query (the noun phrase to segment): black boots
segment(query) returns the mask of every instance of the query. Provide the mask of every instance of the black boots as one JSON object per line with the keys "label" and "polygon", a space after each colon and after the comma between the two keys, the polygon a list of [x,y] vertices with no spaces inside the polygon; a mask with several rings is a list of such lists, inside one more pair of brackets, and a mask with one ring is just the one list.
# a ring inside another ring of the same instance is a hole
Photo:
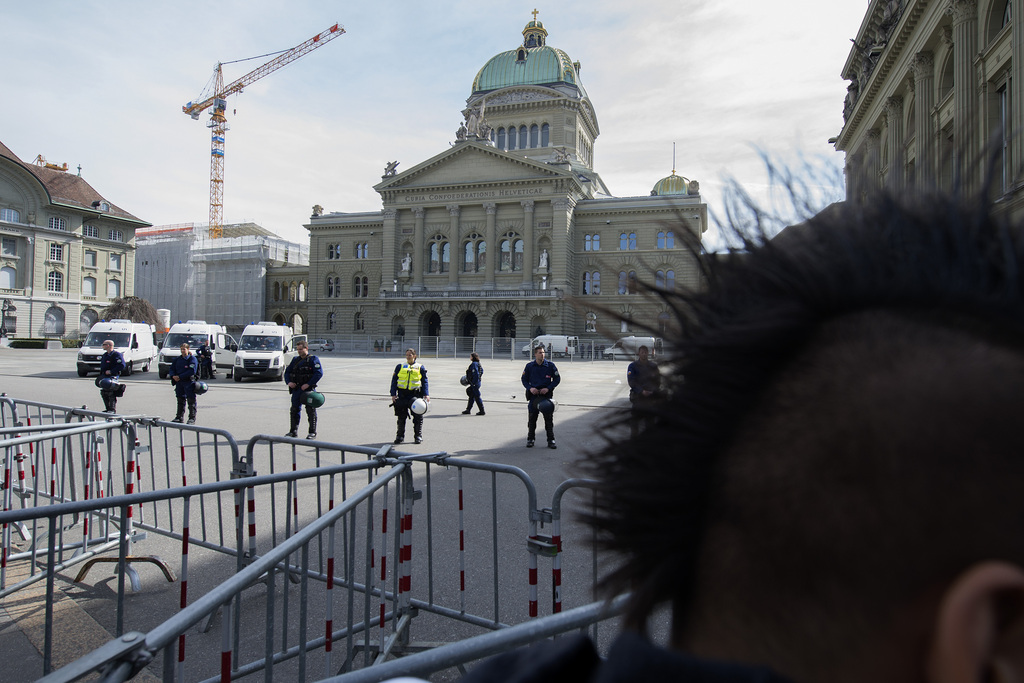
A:
{"label": "black boots", "polygon": [[290,413],[290,428],[285,437],[297,437],[297,431],[300,418],[299,414],[295,413]]}
{"label": "black boots", "polygon": [[177,397],[177,406],[176,415],[172,422],[181,423],[183,422],[186,400],[182,397]]}
{"label": "black boots", "polygon": [[400,444],[404,443],[405,428],[406,424],[406,419],[402,418],[398,418],[397,424],[397,428],[396,437],[393,444]]}
{"label": "black boots", "polygon": [[197,406],[195,397],[189,397],[188,401],[189,415],[187,422],[190,425],[195,424],[197,411]]}
{"label": "black boots", "polygon": [[307,406],[306,410],[309,430],[306,439],[316,439],[317,415],[314,408]]}

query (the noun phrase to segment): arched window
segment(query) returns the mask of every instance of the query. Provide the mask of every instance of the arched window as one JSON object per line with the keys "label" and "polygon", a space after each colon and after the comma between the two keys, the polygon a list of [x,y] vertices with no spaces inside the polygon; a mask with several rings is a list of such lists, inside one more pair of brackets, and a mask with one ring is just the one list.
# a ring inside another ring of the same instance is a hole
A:
{"label": "arched window", "polygon": [[584,272],[584,282],[583,295],[600,295],[600,271]]}
{"label": "arched window", "polygon": [[55,293],[59,293],[63,292],[63,276],[61,272],[57,271],[51,271],[47,277],[47,291]]}
{"label": "arched window", "polygon": [[511,249],[511,240],[507,239],[503,239],[500,243],[500,249],[501,255],[500,270],[504,272],[510,271],[512,270]]}
{"label": "arched window", "polygon": [[508,130],[508,150],[515,150],[517,145],[517,129],[514,127],[510,127]]}
{"label": "arched window", "polygon": [[[331,298],[335,296],[334,289],[334,278],[329,276],[326,281],[326,297]],[[276,292],[277,290],[277,285],[275,282],[275,300],[277,300]]]}
{"label": "arched window", "polygon": [[327,259],[332,261],[335,257],[335,249],[333,244],[329,244],[327,247]]}
{"label": "arched window", "polygon": [[519,129],[519,144],[521,149],[524,149],[528,147],[528,129],[526,125],[521,125]]}
{"label": "arched window", "polygon": [[520,239],[516,239],[513,244],[513,249],[514,253],[513,258],[513,270],[518,271],[522,271],[524,266],[523,261],[523,256],[524,242]]}
{"label": "arched window", "polygon": [[51,229],[62,230],[67,231],[67,224],[65,219],[60,217],[50,217],[48,223],[48,224]]}
{"label": "arched window", "polygon": [[618,277],[618,285],[617,292],[620,296],[626,294],[627,290],[627,273],[624,271],[620,271]]}
{"label": "arched window", "polygon": [[635,271],[629,271],[627,278],[627,294],[637,294],[638,290],[638,284],[637,277]]}
{"label": "arched window", "polygon": [[451,256],[451,250],[449,242],[443,242],[441,246],[441,272],[447,272],[449,271]]}
{"label": "arched window", "polygon": [[584,272],[583,276],[583,280],[582,295],[587,295],[591,294],[592,290],[592,272]]}
{"label": "arched window", "polygon": [[65,311],[61,308],[57,306],[52,306],[44,311],[44,320],[43,333],[49,335],[63,335],[65,332]]}
{"label": "arched window", "polygon": [[113,279],[108,281],[108,286],[107,299],[115,299],[121,297],[121,282],[115,279]]}
{"label": "arched window", "polygon": [[14,209],[6,208],[2,208],[0,211],[0,220],[15,223],[20,223],[20,212]]}
{"label": "arched window", "polygon": [[[273,288],[273,301],[280,301],[280,283],[275,282]],[[330,278],[328,278],[328,287],[330,284]]]}
{"label": "arched window", "polygon": [[496,147],[500,150],[506,150],[506,132],[504,127],[500,127],[497,132],[497,138]]}
{"label": "arched window", "polygon": [[627,233],[620,233],[620,243],[619,250],[628,250],[628,237]]}
{"label": "arched window", "polygon": [[297,286],[294,282],[289,285],[289,296],[288,301],[297,301]]}
{"label": "arched window", "polygon": [[584,251],[592,251],[592,235],[586,234],[584,242]]}
{"label": "arched window", "polygon": [[540,142],[539,135],[539,128],[536,124],[532,124],[530,128],[530,148],[537,148]]}
{"label": "arched window", "polygon": [[90,276],[83,278],[82,295],[85,297],[96,298],[97,282],[96,278]]}
{"label": "arched window", "polygon": [[436,242],[432,242],[430,245],[430,273],[436,273],[440,272],[440,245]]}
{"label": "arched window", "polygon": [[481,240],[477,244],[477,269],[481,272],[485,270],[486,266],[486,252],[487,248],[486,241]]}
{"label": "arched window", "polygon": [[675,275],[673,270],[667,270],[665,277],[665,288],[672,291],[675,287]]}
{"label": "arched window", "polygon": [[476,254],[474,242],[468,240],[464,245],[464,272],[474,272],[476,269],[476,261],[475,256]]}
{"label": "arched window", "polygon": [[550,129],[549,124],[546,123],[541,126],[541,141],[540,146],[545,147],[549,146],[550,133]]}
{"label": "arched window", "polygon": [[674,248],[674,233],[670,231],[666,232],[658,232],[657,237],[657,249],[670,249]]}
{"label": "arched window", "polygon": [[0,268],[0,289],[16,289],[16,270],[11,267]]}
{"label": "arched window", "polygon": [[298,301],[302,302],[306,301],[307,291],[307,287],[305,282],[301,281],[298,285]]}
{"label": "arched window", "polygon": [[655,287],[661,289],[665,288],[665,272],[661,270],[657,270],[655,276]]}
{"label": "arched window", "polygon": [[354,297],[359,298],[364,298],[368,297],[368,277],[364,276],[355,276],[353,286]]}
{"label": "arched window", "polygon": [[360,312],[354,313],[354,323],[353,327],[354,331],[365,331],[365,322]]}
{"label": "arched window", "polygon": [[628,244],[627,248],[630,250],[637,250],[637,236],[635,232],[630,232],[628,238]]}

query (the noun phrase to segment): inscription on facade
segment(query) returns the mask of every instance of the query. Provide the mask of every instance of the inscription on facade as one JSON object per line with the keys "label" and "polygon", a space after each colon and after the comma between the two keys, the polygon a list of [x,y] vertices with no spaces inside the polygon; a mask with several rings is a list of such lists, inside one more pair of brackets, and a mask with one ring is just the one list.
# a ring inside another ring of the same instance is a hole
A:
{"label": "inscription on facade", "polygon": [[520,189],[507,189],[465,192],[442,193],[421,195],[404,195],[404,202],[411,203],[445,201],[453,201],[473,199],[491,199],[509,197],[518,197],[544,194],[544,190],[540,188],[524,188]]}

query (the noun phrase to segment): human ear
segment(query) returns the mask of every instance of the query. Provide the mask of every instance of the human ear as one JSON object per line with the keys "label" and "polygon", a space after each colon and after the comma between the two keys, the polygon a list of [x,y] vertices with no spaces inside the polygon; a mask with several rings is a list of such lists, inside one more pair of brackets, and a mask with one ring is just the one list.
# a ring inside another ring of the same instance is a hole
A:
{"label": "human ear", "polygon": [[960,574],[944,593],[939,607],[927,660],[927,680],[931,683],[1024,683],[1024,568],[1005,562],[990,561],[977,564]]}

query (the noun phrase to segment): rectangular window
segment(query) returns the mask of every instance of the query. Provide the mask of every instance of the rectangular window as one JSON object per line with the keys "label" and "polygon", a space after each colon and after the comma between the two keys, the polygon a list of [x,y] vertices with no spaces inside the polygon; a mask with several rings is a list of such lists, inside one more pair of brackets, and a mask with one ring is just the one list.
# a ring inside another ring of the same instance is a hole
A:
{"label": "rectangular window", "polygon": [[95,268],[97,265],[97,252],[93,250],[86,250],[84,253],[84,259],[83,266]]}
{"label": "rectangular window", "polygon": [[110,253],[110,270],[119,271],[121,270],[122,262],[122,255],[118,254]]}
{"label": "rectangular window", "polygon": [[95,278],[91,277],[87,277],[83,279],[83,285],[82,292],[83,296],[88,297],[95,298],[96,294],[96,286],[97,282]]}
{"label": "rectangular window", "polygon": [[117,280],[110,280],[108,283],[108,291],[107,293],[108,299],[113,299],[121,297],[121,283]]}
{"label": "rectangular window", "polygon": [[83,237],[87,237],[98,238],[98,229],[94,226],[83,224],[82,233]]}
{"label": "rectangular window", "polygon": [[15,238],[9,237],[0,238],[0,255],[13,257],[17,255],[17,242]]}
{"label": "rectangular window", "polygon": [[66,222],[64,218],[56,217],[50,217],[48,223],[49,227],[52,229],[62,230],[66,230],[67,226]]}
{"label": "rectangular window", "polygon": [[59,244],[51,243],[49,246],[49,260],[57,262],[63,262],[63,245]]}

